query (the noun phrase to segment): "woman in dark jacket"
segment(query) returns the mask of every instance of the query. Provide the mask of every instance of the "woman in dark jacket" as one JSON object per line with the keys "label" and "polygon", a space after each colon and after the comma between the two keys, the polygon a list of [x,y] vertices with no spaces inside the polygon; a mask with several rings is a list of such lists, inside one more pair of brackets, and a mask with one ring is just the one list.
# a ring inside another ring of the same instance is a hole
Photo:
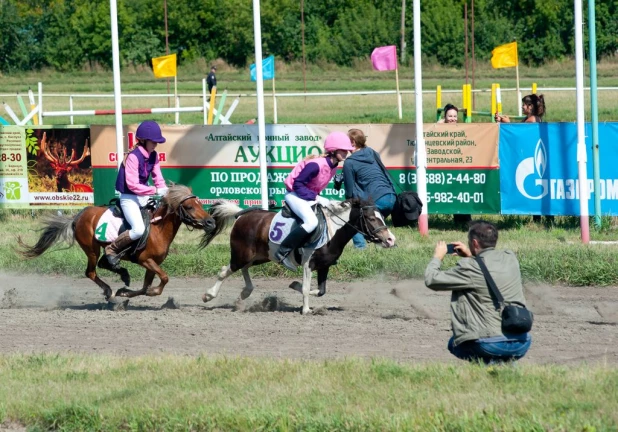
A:
{"label": "woman in dark jacket", "polygon": [[[355,148],[354,152],[346,159],[343,169],[343,179],[345,186],[345,198],[357,197],[363,199],[372,199],[377,208],[385,218],[391,214],[396,200],[396,193],[391,179],[381,161],[379,154],[366,145],[366,136],[360,129],[352,129],[347,132]],[[356,248],[362,249],[366,248],[366,242],[362,234],[358,233],[353,238],[353,242]]]}

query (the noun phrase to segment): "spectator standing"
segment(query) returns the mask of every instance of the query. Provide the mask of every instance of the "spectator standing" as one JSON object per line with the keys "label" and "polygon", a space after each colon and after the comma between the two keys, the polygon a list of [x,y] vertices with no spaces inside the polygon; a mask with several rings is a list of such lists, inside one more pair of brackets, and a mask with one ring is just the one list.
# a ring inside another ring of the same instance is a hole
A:
{"label": "spectator standing", "polygon": [[217,86],[216,71],[217,68],[214,64],[212,67],[211,65],[210,73],[208,74],[206,82],[207,82],[208,90],[209,94],[211,94],[213,88]]}
{"label": "spectator standing", "polygon": [[[343,180],[345,187],[345,198],[351,198],[372,199],[380,213],[386,218],[391,214],[396,201],[396,194],[393,183],[377,152],[366,145],[366,135],[359,129],[352,129],[348,131],[348,136],[354,147],[353,153],[346,159],[343,169]],[[366,248],[366,242],[362,234],[358,233],[353,238],[353,245],[360,250]]]}

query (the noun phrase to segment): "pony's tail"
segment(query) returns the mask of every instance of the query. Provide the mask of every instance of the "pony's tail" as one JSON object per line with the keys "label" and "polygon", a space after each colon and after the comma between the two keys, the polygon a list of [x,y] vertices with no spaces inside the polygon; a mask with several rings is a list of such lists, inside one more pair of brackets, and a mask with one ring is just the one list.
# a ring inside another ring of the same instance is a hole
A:
{"label": "pony's tail", "polygon": [[68,248],[74,244],[75,240],[73,224],[75,217],[69,217],[57,215],[53,215],[46,218],[43,223],[42,232],[36,244],[32,246],[25,244],[19,235],[17,239],[18,245],[17,253],[28,259],[40,256],[52,246],[57,243],[64,242],[68,244]]}
{"label": "pony's tail", "polygon": [[242,208],[231,202],[226,200],[221,200],[214,203],[209,209],[209,213],[215,222],[215,229],[208,234],[204,235],[200,243],[200,248],[204,248],[219,234],[225,229],[237,214],[243,210]]}

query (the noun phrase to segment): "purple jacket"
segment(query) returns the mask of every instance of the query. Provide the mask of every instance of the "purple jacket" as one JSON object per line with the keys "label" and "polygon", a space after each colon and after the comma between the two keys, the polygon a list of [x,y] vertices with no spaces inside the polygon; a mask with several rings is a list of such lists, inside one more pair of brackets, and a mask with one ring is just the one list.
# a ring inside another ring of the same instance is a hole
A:
{"label": "purple jacket", "polygon": [[[121,166],[119,170],[116,182],[116,188],[120,193],[137,195],[142,196],[155,194],[157,187],[164,187],[165,183],[162,176],[159,164],[157,151],[153,151],[149,156],[143,146],[139,146],[130,152],[125,161]],[[148,183],[151,173],[156,187],[150,185]]]}

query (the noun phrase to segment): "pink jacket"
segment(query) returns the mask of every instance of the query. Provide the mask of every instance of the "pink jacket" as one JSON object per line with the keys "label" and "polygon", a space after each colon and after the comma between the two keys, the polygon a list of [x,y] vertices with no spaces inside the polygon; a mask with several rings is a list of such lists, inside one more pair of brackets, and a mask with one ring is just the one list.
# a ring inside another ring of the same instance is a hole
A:
{"label": "pink jacket", "polygon": [[290,192],[294,191],[294,182],[308,163],[316,163],[319,167],[319,174],[311,180],[306,187],[317,194],[318,194],[324,189],[335,175],[337,171],[337,165],[331,168],[325,156],[319,158],[304,160],[297,164],[296,166],[284,181],[287,189]]}

